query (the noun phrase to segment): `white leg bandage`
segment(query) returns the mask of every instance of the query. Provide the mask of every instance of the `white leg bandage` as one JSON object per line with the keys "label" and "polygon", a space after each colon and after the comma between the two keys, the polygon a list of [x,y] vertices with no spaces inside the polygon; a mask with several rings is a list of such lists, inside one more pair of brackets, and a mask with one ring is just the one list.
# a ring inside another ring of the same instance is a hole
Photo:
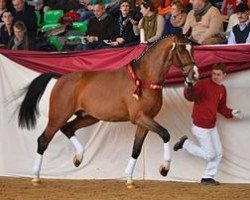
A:
{"label": "white leg bandage", "polygon": [[167,169],[171,168],[170,167],[171,156],[170,149],[170,143],[168,142],[166,143],[164,143],[164,165],[166,168]]}
{"label": "white leg bandage", "polygon": [[136,159],[135,159],[131,157],[126,168],[125,173],[127,177],[132,177],[136,162]]}
{"label": "white leg bandage", "polygon": [[72,136],[70,139],[70,140],[74,146],[78,154],[83,154],[84,150],[84,148],[82,144],[80,143],[76,137],[77,136]]}
{"label": "white leg bandage", "polygon": [[33,171],[34,175],[38,178],[40,177],[41,166],[42,166],[43,155],[39,154],[37,154],[36,157],[35,162],[33,167]]}
{"label": "white leg bandage", "polygon": [[170,146],[169,142],[165,143],[164,144],[164,161],[170,161],[171,159]]}

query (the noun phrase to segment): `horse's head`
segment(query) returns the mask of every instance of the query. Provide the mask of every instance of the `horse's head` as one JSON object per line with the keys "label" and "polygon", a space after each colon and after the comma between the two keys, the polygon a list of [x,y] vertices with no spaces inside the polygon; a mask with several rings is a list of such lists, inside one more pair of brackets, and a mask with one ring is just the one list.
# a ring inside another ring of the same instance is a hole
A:
{"label": "horse's head", "polygon": [[189,82],[193,83],[199,79],[199,74],[198,69],[194,61],[193,52],[193,46],[186,40],[180,40],[178,41],[173,43],[172,50],[172,54],[173,64],[180,68],[183,74],[188,80]]}

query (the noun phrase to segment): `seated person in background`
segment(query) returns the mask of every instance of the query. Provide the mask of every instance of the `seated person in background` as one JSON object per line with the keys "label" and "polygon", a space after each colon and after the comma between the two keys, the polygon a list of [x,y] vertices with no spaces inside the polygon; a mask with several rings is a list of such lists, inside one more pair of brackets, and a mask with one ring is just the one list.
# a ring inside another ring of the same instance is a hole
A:
{"label": "seated person in background", "polygon": [[12,28],[13,22],[13,18],[11,12],[7,10],[6,10],[2,13],[1,17],[1,21],[2,20],[4,24],[1,26],[0,31],[0,43],[1,47],[5,48],[7,45],[9,41],[13,34],[13,26]]}
{"label": "seated person in background", "polygon": [[237,14],[239,22],[238,24],[233,27],[228,39],[228,44],[235,44],[246,43],[250,43],[250,32],[249,13],[249,9],[247,5],[248,4],[240,3],[241,4],[237,5]]}
{"label": "seated person in background", "polygon": [[170,18],[167,18],[165,23],[164,34],[165,35],[175,35],[182,34],[182,28],[186,20],[187,15],[184,10],[184,7],[180,0],[174,0],[171,4],[171,13]]}
{"label": "seated person in background", "polygon": [[14,23],[13,28],[14,32],[14,36],[11,39],[8,44],[8,49],[13,50],[31,50],[31,45],[29,41],[27,33],[27,29],[25,25],[22,21],[18,21]]}
{"label": "seated person in background", "polygon": [[[140,40],[139,39],[135,34],[134,30],[134,26],[136,26],[137,26],[138,22],[131,18],[130,11],[130,4],[129,0],[121,0],[120,9],[120,13],[118,17],[119,31],[119,35],[116,39],[115,41],[110,42],[110,45],[113,46],[130,45],[135,43]],[[136,30],[137,27],[135,27]]]}
{"label": "seated person in background", "polygon": [[[239,23],[239,22],[238,18],[237,13],[235,13],[231,15],[229,19],[226,31],[226,32],[228,35],[231,31],[233,26],[234,26]],[[244,3],[247,4],[247,0],[236,0],[236,6],[240,4],[240,3]]]}
{"label": "seated person in background", "polygon": [[223,23],[222,17],[218,9],[217,8],[212,6],[208,1],[209,0],[193,0],[192,5],[193,3],[193,10],[192,10],[188,13],[187,18],[185,24],[183,28],[183,33],[185,34],[190,28],[191,27],[192,28],[191,39],[195,42],[199,43],[200,44],[216,44],[224,42],[225,37],[223,39],[220,33],[221,33],[223,29],[222,27]]}
{"label": "seated person in background", "polygon": [[[138,27],[140,30],[144,30],[144,33],[145,37],[145,41],[143,41],[144,39],[140,39],[144,43],[150,43],[154,42],[159,39],[160,39],[163,34],[164,28],[164,24],[165,22],[163,16],[159,15],[155,10],[153,4],[151,0],[143,0],[141,6],[140,4],[141,9],[140,12],[142,13],[143,17],[140,21]],[[140,36],[141,38],[144,37],[140,32]]]}
{"label": "seated person in background", "polygon": [[94,49],[110,47],[105,43],[103,42],[104,40],[113,41],[119,36],[119,30],[118,25],[115,19],[107,14],[105,8],[105,6],[102,1],[96,1],[98,2],[94,5],[93,10],[95,17],[90,19],[86,33],[86,44],[78,45],[77,49],[75,50],[86,49]]}
{"label": "seated person in background", "polygon": [[[78,21],[83,21],[87,20],[91,17],[94,16],[93,9],[93,5],[95,5],[97,1],[98,0],[80,0],[82,5],[86,6],[85,7],[81,9],[78,10],[78,12],[80,15],[80,20]],[[119,15],[119,11],[120,5],[122,1],[120,0],[112,0],[108,1],[103,1],[103,2],[105,5],[106,12],[110,15],[117,17]],[[109,3],[106,3],[107,2]]]}
{"label": "seated person in background", "polygon": [[13,7],[14,7],[11,11],[12,15],[14,19],[14,23],[17,21],[23,21],[27,29],[27,33],[30,39],[34,41],[36,36],[37,30],[37,25],[35,12],[33,6],[29,6],[25,1],[26,0],[12,0]]}

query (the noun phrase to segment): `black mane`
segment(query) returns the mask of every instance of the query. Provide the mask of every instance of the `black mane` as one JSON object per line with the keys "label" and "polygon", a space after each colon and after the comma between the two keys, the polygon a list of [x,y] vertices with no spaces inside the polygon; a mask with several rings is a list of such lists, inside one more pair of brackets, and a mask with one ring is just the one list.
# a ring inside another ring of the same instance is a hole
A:
{"label": "black mane", "polygon": [[187,43],[192,43],[192,41],[187,38],[186,38],[181,35],[165,35],[167,36],[163,36],[148,46],[144,52],[136,59],[132,61],[132,64],[137,64],[140,60],[141,59],[144,57],[147,52],[153,48],[161,41],[166,38],[176,37],[181,39],[182,41],[180,42]]}

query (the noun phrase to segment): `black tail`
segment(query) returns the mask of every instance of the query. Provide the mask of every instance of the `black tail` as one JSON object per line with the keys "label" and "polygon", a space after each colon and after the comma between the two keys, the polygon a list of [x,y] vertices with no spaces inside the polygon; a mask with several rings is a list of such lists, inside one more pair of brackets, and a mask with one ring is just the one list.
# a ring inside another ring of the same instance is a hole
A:
{"label": "black tail", "polygon": [[38,104],[49,82],[52,78],[59,78],[60,76],[61,75],[50,73],[46,73],[41,75],[36,78],[27,86],[26,91],[27,91],[23,101],[21,104],[19,109],[18,120],[19,127],[24,128],[31,129],[35,127],[36,123],[36,117],[39,115]]}

